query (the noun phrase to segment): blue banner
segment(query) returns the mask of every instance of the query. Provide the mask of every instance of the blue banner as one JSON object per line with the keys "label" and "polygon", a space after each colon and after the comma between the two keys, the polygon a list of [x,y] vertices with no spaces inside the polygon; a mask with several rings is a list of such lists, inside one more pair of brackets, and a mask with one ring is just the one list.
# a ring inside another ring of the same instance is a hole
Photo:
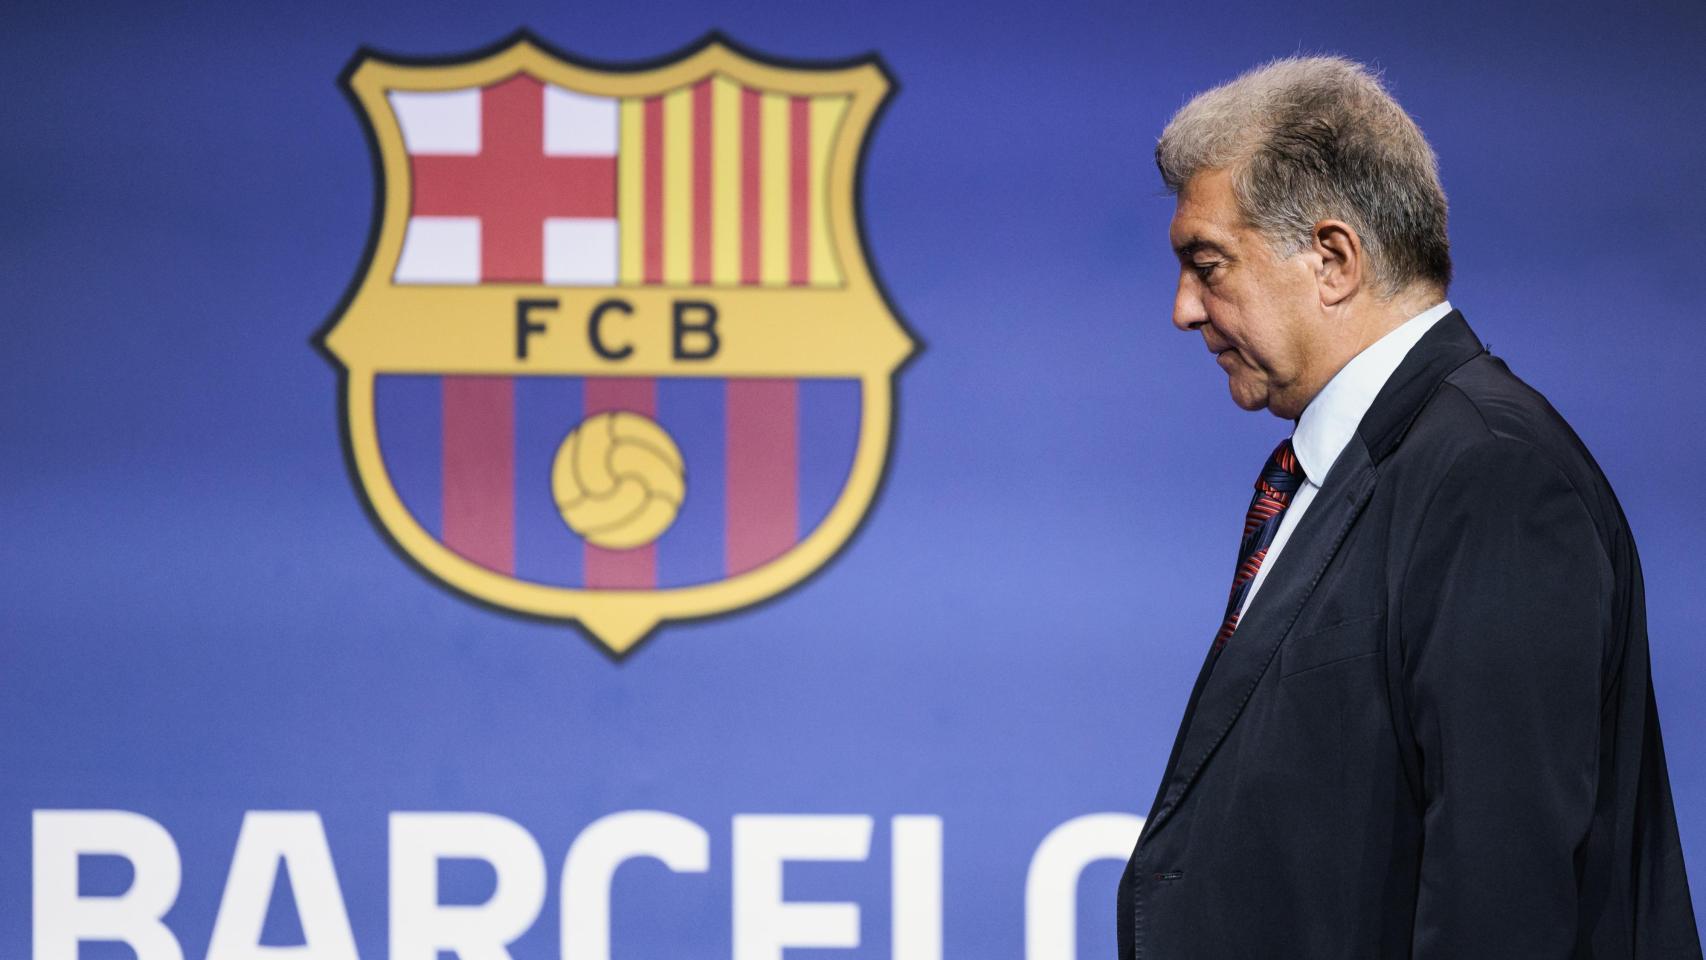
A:
{"label": "blue banner", "polygon": [[[1457,269],[1450,299],[1506,362],[1566,415],[1615,487],[1642,552],[1657,702],[1697,905],[1706,880],[1706,646],[1699,642],[1706,366],[1704,9],[1698,4],[1552,6],[1528,16],[1485,3],[1346,9],[1241,2],[1205,10],[1147,4],[425,3],[24,5],[0,17],[3,340],[0,391],[0,956],[50,958],[553,958],[1108,957],[1114,950],[1114,891],[1222,610],[1254,470],[1291,424],[1236,409],[1201,341],[1168,323],[1178,266],[1165,238],[1172,209],[1150,159],[1158,132],[1186,97],[1277,55],[1336,51],[1377,66],[1439,152]],[[521,130],[580,180],[503,245],[471,188],[444,171]]]}

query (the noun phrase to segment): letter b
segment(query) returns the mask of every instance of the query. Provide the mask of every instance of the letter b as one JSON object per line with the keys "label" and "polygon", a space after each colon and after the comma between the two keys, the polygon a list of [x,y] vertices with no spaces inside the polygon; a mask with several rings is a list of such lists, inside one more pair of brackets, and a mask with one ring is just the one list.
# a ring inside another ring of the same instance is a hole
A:
{"label": "letter b", "polygon": [[[672,329],[673,357],[678,360],[706,360],[714,356],[720,348],[720,337],[717,331],[718,313],[715,304],[705,301],[680,300],[674,302],[672,310]],[[697,320],[689,320],[690,315],[696,315]],[[688,342],[691,334],[693,342]]]}
{"label": "letter b", "polygon": [[[162,826],[148,817],[125,811],[95,810],[38,810],[33,812],[33,919],[35,960],[77,960],[80,940],[111,940],[126,943],[140,960],[183,960],[182,947],[161,920],[175,902],[181,879],[181,862],[174,841]],[[131,862],[135,879],[121,896],[83,897],[78,892],[79,857],[86,855],[120,856]]]}

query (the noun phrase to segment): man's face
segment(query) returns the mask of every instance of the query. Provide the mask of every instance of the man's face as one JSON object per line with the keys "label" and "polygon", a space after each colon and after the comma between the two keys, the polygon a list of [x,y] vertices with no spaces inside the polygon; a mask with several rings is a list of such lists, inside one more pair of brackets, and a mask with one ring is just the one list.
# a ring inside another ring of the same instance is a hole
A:
{"label": "man's face", "polygon": [[1320,259],[1307,250],[1280,260],[1265,239],[1239,212],[1228,172],[1212,171],[1196,175],[1179,193],[1169,236],[1181,265],[1172,323],[1181,330],[1199,330],[1221,369],[1227,374],[1234,403],[1246,410],[1268,409],[1277,416],[1295,419],[1319,386],[1312,374],[1310,357],[1320,355],[1316,341],[1322,331],[1322,303],[1316,281]]}

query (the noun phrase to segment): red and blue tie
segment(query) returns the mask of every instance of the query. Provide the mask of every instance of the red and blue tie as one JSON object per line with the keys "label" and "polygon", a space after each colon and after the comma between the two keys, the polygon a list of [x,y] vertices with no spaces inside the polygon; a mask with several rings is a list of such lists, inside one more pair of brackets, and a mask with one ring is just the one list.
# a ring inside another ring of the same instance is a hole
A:
{"label": "red and blue tie", "polygon": [[1286,510],[1305,477],[1293,449],[1291,439],[1287,437],[1271,454],[1255,484],[1255,492],[1247,514],[1235,574],[1223,623],[1214,640],[1213,649],[1218,652],[1235,632],[1240,616],[1240,609],[1276,535]]}

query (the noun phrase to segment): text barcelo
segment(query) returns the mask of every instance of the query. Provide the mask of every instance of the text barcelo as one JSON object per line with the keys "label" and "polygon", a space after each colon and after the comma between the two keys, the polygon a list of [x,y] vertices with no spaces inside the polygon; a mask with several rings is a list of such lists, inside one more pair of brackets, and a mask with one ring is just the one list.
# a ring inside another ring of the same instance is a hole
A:
{"label": "text barcelo", "polygon": [[[545,904],[547,867],[536,839],[519,823],[490,813],[397,812],[388,817],[390,960],[436,960],[444,950],[466,958],[508,958],[508,946],[533,926]],[[33,815],[33,939],[35,960],[76,960],[83,941],[117,941],[128,945],[138,960],[184,960],[179,940],[164,919],[178,897],[182,867],[176,842],[163,826],[142,814],[119,810],[36,810]],[[207,960],[249,960],[286,955],[317,960],[360,960],[320,816],[314,811],[248,811],[243,818],[211,934]],[[783,898],[783,866],[792,862],[857,862],[869,858],[874,818],[862,815],[740,815],[732,818],[732,955],[735,960],[781,960],[787,948],[859,948],[859,906],[850,902],[798,902]],[[609,960],[612,879],[623,862],[654,858],[676,873],[705,873],[711,868],[709,834],[694,821],[664,811],[623,811],[591,822],[573,841],[561,867],[559,905],[562,960]],[[1080,873],[1092,861],[1126,858],[1143,822],[1130,814],[1102,813],[1075,817],[1047,833],[1031,858],[1025,885],[1026,957],[1035,960],[1076,955],[1077,890]],[[941,960],[943,825],[937,816],[907,815],[891,819],[891,960]],[[482,904],[444,904],[438,896],[438,867],[445,860],[484,860],[497,877],[492,893]],[[262,930],[281,868],[287,872],[304,943],[286,948],[261,945]],[[92,855],[127,859],[134,875],[127,890],[112,896],[85,895],[79,888],[79,859]]]}

